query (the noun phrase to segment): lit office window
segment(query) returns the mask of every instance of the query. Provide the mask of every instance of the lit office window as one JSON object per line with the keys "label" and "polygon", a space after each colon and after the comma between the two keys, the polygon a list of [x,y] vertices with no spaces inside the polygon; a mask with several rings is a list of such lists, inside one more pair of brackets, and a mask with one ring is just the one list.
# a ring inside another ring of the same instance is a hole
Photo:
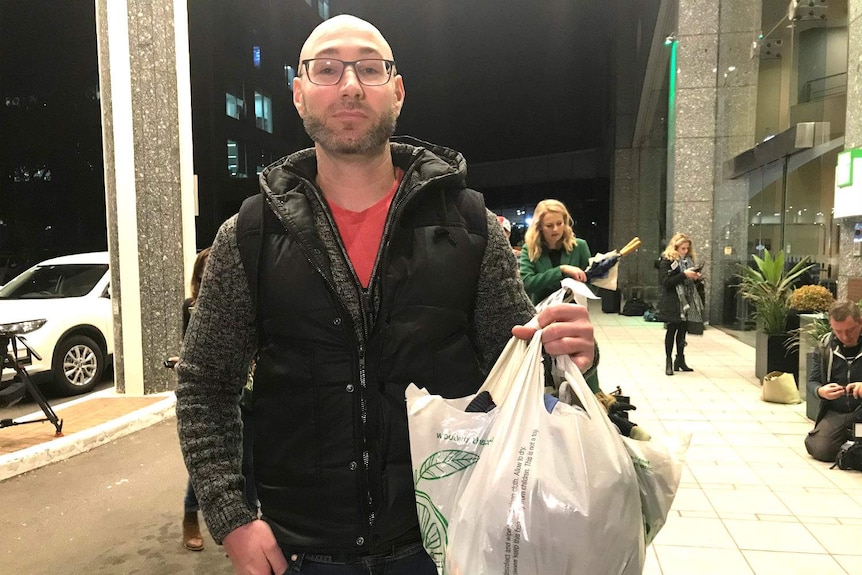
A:
{"label": "lit office window", "polygon": [[253,61],[254,67],[259,68],[261,67],[261,51],[260,46],[253,46]]}
{"label": "lit office window", "polygon": [[318,0],[318,7],[319,15],[321,19],[325,20],[329,19],[329,0]]}
{"label": "lit office window", "polygon": [[243,98],[229,92],[226,92],[226,113],[227,115],[236,119],[241,119],[245,114],[245,106]]}
{"label": "lit office window", "polygon": [[289,65],[284,65],[285,76],[285,80],[288,87],[292,92],[292,87],[293,81],[296,75],[296,73],[293,67]]}
{"label": "lit office window", "polygon": [[227,167],[229,176],[237,178],[243,178],[247,177],[246,168],[245,150],[243,145],[239,142],[234,140],[227,140]]}
{"label": "lit office window", "polygon": [[261,93],[255,92],[255,121],[258,128],[270,133],[273,133],[272,108],[271,98]]}

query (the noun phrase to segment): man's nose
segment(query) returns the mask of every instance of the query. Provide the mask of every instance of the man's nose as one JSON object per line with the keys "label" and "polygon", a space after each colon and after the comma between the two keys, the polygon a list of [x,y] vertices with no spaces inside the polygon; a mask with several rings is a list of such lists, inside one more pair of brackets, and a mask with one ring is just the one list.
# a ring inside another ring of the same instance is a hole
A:
{"label": "man's nose", "polygon": [[349,94],[352,92],[357,92],[361,93],[362,90],[360,81],[356,72],[355,65],[351,64],[352,65],[345,65],[340,82],[340,90]]}

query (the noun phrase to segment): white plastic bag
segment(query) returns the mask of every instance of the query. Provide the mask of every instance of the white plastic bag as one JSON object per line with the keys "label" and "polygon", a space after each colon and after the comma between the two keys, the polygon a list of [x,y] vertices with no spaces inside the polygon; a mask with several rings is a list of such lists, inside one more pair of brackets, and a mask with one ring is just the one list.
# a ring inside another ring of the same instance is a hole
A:
{"label": "white plastic bag", "polygon": [[487,413],[467,413],[463,411],[474,396],[449,401],[409,385],[406,395],[417,506],[425,546],[444,575],[630,575],[642,573],[644,557],[643,525],[637,479],[630,458],[619,436],[569,357],[559,359],[568,381],[584,408],[558,403],[550,415],[544,405],[540,331],[529,343],[512,338],[480,391],[489,391],[498,407]]}
{"label": "white plastic bag", "polygon": [[676,494],[681,477],[685,456],[692,435],[680,433],[673,435],[663,436],[653,435],[649,441],[639,441],[623,436],[624,444],[632,459],[638,480],[644,525],[645,544],[649,545],[664,525]]}

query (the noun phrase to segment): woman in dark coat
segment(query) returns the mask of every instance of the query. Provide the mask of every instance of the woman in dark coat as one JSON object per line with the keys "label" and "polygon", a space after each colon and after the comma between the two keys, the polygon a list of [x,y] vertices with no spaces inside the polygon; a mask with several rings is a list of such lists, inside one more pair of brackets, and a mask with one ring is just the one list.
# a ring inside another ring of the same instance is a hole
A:
{"label": "woman in dark coat", "polygon": [[[703,317],[703,303],[698,289],[703,282],[699,267],[694,264],[695,253],[691,240],[686,234],[678,233],[673,236],[662,254],[659,264],[659,282],[662,288],[662,294],[659,306],[658,320],[666,322],[667,330],[665,341],[666,363],[666,375],[672,376],[675,371],[693,371],[686,363],[684,354],[685,338],[688,331],[695,333],[702,333]],[[672,354],[674,342],[676,342],[677,355],[674,361]]]}

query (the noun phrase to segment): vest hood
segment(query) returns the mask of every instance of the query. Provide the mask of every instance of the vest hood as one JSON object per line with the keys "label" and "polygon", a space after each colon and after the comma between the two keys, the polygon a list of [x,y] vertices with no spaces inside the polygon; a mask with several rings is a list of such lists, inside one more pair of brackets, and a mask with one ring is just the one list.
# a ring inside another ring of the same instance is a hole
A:
{"label": "vest hood", "polygon": [[[464,187],[466,176],[466,161],[462,154],[454,150],[433,144],[408,136],[398,136],[390,139],[390,150],[394,165],[405,171],[405,179],[409,178],[408,190],[421,187],[435,180],[441,180],[454,187]],[[313,184],[317,171],[315,148],[307,148],[281,159],[264,169],[259,178],[260,187],[268,202],[282,201],[287,193],[304,189],[301,185],[303,181],[310,183],[307,189],[316,189]]]}

